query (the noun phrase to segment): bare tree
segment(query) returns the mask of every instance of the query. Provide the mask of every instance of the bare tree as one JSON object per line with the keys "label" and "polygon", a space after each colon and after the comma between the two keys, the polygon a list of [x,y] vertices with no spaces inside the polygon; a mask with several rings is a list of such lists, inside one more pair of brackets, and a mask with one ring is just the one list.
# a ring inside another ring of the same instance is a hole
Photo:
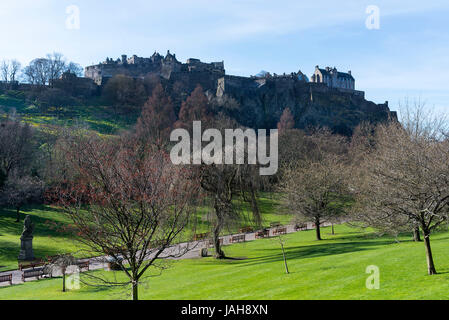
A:
{"label": "bare tree", "polygon": [[80,234],[80,241],[89,248],[93,256],[104,254],[110,256],[119,263],[121,270],[129,277],[127,281],[112,281],[93,274],[102,285],[131,285],[133,299],[138,300],[138,285],[145,279],[144,275],[150,267],[164,269],[160,259],[179,256],[190,250],[188,246],[170,247],[175,243],[181,242],[182,231],[189,225],[194,208],[192,204],[198,195],[199,183],[185,167],[173,165],[168,156],[161,151],[148,153],[143,157],[135,143],[131,141],[118,141],[112,142],[93,137],[87,139],[77,138],[68,143],[67,159],[76,172],[74,181],[62,183],[56,192],[56,196]]}
{"label": "bare tree", "polygon": [[82,77],[84,72],[83,68],[80,64],[73,62],[68,62],[70,63],[66,64],[64,72],[68,72],[74,74],[79,77]]}
{"label": "bare tree", "polygon": [[52,81],[61,77],[62,73],[66,71],[70,68],[74,69],[74,65],[67,66],[67,64],[63,55],[59,53],[47,54],[46,58],[38,58],[31,61],[29,65],[25,68],[23,73],[26,79],[29,83],[43,86],[46,85],[51,84]]}
{"label": "bare tree", "polygon": [[5,83],[9,82],[10,68],[10,66],[9,61],[5,60],[2,60],[0,64],[0,72],[1,78]]}
{"label": "bare tree", "polygon": [[50,68],[48,59],[42,58],[38,58],[31,61],[29,65],[24,69],[24,74],[25,78],[29,83],[43,86],[49,83],[50,77]]}
{"label": "bare tree", "polygon": [[369,153],[362,165],[362,172],[358,179],[356,186],[359,209],[358,219],[371,226],[391,232],[397,232],[415,230],[418,225],[423,234],[429,275],[436,274],[430,242],[430,236],[432,232],[447,222],[449,218],[449,143],[448,139],[442,139],[443,127],[438,124],[440,119],[425,114],[421,104],[417,109],[410,108],[404,116],[403,126],[397,123],[381,125],[377,128],[376,135],[375,149]]}
{"label": "bare tree", "polygon": [[66,69],[66,63],[64,57],[61,53],[57,53],[55,52],[51,54],[47,54],[46,58],[48,62],[47,61],[48,71],[48,81],[50,82],[53,80],[60,78],[62,74]]}
{"label": "bare tree", "polygon": [[42,181],[35,177],[27,176],[20,176],[15,173],[11,173],[8,178],[4,186],[1,191],[1,202],[6,205],[10,206],[16,209],[16,222],[20,222],[20,209],[25,205],[29,203],[36,202],[40,201],[42,198],[44,186]]}
{"label": "bare tree", "polygon": [[[249,203],[251,210],[251,221],[259,228],[262,223],[262,218],[257,199],[260,182],[259,171],[258,165],[246,164],[225,164],[224,158],[221,164],[202,164],[199,168],[198,172],[202,188],[206,193],[212,204],[214,219],[212,227],[212,238],[215,250],[215,258],[220,259],[227,258],[222,249],[220,238],[222,231],[227,227],[234,226],[240,223],[243,210],[242,203]],[[218,117],[215,123],[215,128],[223,132],[227,128],[235,128],[236,124],[228,118]]]}
{"label": "bare tree", "polygon": [[[261,226],[261,215],[257,201],[257,188],[255,181],[258,171],[256,165],[236,165],[224,164],[218,165],[214,164],[208,165],[201,165],[199,174],[202,188],[207,194],[211,200],[213,206],[214,220],[212,227],[212,238],[215,250],[215,257],[223,260],[226,256],[222,249],[220,241],[220,236],[225,227],[234,225],[239,222],[240,215],[242,211],[240,206],[242,202],[246,201],[250,203],[251,207],[252,218],[257,226]],[[249,192],[249,197],[244,195]]]}
{"label": "bare tree", "polygon": [[[212,226],[212,236],[215,249],[215,258],[222,259],[226,257],[222,249],[220,241],[220,236],[225,227],[229,226],[238,222],[241,212],[239,203],[247,201],[251,206],[252,218],[256,225],[260,226],[261,222],[260,210],[257,201],[257,184],[258,168],[256,165],[234,164],[225,164],[224,160],[221,164],[203,164],[196,167],[202,188],[206,193],[211,202],[213,207],[214,221]],[[236,122],[223,115],[214,116],[210,110],[210,104],[201,87],[197,87],[182,105],[179,114],[179,121],[174,125],[191,130],[193,121],[201,121],[202,128],[214,128],[224,133],[225,129],[237,128],[240,127]],[[237,199],[241,201],[234,201]]]}
{"label": "bare tree", "polygon": [[298,161],[306,159],[307,155],[308,155],[312,145],[312,143],[302,130],[298,129],[291,129],[280,132],[282,133],[279,136],[279,170],[277,175],[279,178],[282,176],[283,170],[288,168],[292,164]]}
{"label": "bare tree", "polygon": [[0,65],[0,75],[4,82],[12,82],[16,81],[18,73],[20,72],[21,66],[20,62],[14,59],[12,60],[3,60]]}
{"label": "bare tree", "polygon": [[32,139],[33,135],[31,128],[27,124],[23,124],[16,120],[10,120],[8,119],[0,123],[0,186],[3,184],[13,170],[18,171],[20,175],[29,165],[32,159],[33,143]]}
{"label": "bare tree", "polygon": [[316,240],[322,240],[321,236],[320,227],[323,222],[332,220],[338,215],[344,214],[345,201],[347,201],[347,192],[345,186],[345,169],[341,161],[333,156],[329,156],[317,161],[306,160],[299,163],[284,171],[284,181],[281,185],[281,191],[283,195],[283,205],[291,212],[296,215],[297,219],[304,222],[313,221],[316,229]]}
{"label": "bare tree", "polygon": [[10,73],[9,78],[11,82],[12,82],[16,81],[20,72],[21,68],[21,63],[18,61],[14,59],[10,61]]}
{"label": "bare tree", "polygon": [[[369,123],[363,123],[355,128],[351,141],[349,151],[352,169],[351,168],[351,175],[347,177],[353,190],[357,191],[358,185],[364,178],[362,177],[364,173],[363,169],[365,164],[368,163],[371,155],[376,149],[376,126]],[[413,231],[413,239],[417,242],[421,241],[419,226],[414,222],[406,217],[401,217],[393,216],[380,218],[375,215],[365,215],[363,202],[359,199],[352,207],[352,213],[355,218],[354,224],[358,221],[365,221],[367,225],[374,227],[382,233],[387,233],[396,237],[402,232],[406,232]]]}
{"label": "bare tree", "polygon": [[320,226],[326,221],[335,221],[335,219],[345,213],[349,194],[346,182],[347,176],[347,167],[343,151],[345,147],[346,142],[343,137],[335,135],[331,135],[329,131],[317,131],[313,136],[309,137],[313,146],[309,151],[307,157],[291,164],[283,170],[283,177],[280,184],[280,190],[282,194],[282,205],[295,215],[297,220],[304,222],[314,221],[316,230],[316,239],[321,240]]}

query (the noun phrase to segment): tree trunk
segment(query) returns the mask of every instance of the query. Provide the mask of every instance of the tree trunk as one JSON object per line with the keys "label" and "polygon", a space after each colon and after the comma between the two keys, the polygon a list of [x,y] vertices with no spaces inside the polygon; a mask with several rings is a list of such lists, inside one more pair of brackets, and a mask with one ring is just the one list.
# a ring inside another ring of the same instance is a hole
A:
{"label": "tree trunk", "polygon": [[16,222],[20,222],[20,207],[17,207],[16,210]]}
{"label": "tree trunk", "polygon": [[421,240],[419,227],[415,227],[413,230],[413,235],[415,243],[416,242],[420,242],[423,240]]}
{"label": "tree trunk", "polygon": [[332,235],[335,235],[334,229],[334,225],[332,222],[331,226],[332,230]]}
{"label": "tree trunk", "polygon": [[138,281],[134,280],[132,282],[132,299],[135,301],[139,300],[138,299]]}
{"label": "tree trunk", "polygon": [[317,240],[322,240],[321,236],[320,227],[320,220],[321,219],[317,218],[315,220],[316,237]]}
{"label": "tree trunk", "polygon": [[65,292],[66,292],[66,276],[64,271],[62,275],[63,277],[63,287],[62,291]]}
{"label": "tree trunk", "polygon": [[220,259],[226,258],[225,257],[225,255],[221,248],[220,239],[219,237],[220,235],[221,228],[218,222],[217,224],[214,228],[213,237],[214,246],[215,250],[215,258]]}
{"label": "tree trunk", "polygon": [[430,232],[426,231],[428,230],[423,230],[424,240],[426,251],[426,255],[428,270],[428,274],[431,275],[437,274],[434,263],[433,258],[430,242]]}
{"label": "tree trunk", "polygon": [[216,215],[217,221],[213,231],[213,239],[215,251],[215,258],[217,259],[221,259],[225,258],[225,255],[221,248],[220,239],[221,238],[219,238],[222,227],[224,224],[222,213],[221,213],[217,198],[215,201],[214,207]]}

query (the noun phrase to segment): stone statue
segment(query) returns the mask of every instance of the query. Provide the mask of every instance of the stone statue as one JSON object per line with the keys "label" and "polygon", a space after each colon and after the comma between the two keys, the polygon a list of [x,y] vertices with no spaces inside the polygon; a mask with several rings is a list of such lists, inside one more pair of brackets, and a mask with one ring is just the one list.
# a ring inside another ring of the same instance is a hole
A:
{"label": "stone statue", "polygon": [[32,243],[33,237],[34,225],[31,220],[31,217],[27,214],[24,220],[24,226],[23,231],[20,238],[21,240],[21,249],[18,258],[20,260],[28,261],[32,261],[36,258],[34,256]]}
{"label": "stone statue", "polygon": [[24,224],[23,233],[22,231],[21,239],[33,238],[34,224],[33,222],[32,224],[31,217],[28,215],[27,214],[24,220]]}

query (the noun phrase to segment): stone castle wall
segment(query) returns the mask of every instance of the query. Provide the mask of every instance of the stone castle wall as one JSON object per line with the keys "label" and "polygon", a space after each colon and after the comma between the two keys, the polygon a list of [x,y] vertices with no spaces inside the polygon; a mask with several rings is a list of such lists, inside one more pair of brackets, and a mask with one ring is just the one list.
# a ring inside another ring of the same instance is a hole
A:
{"label": "stone castle wall", "polygon": [[129,58],[124,54],[121,59],[113,60],[108,58],[103,62],[96,65],[85,67],[85,77],[90,78],[96,83],[101,86],[105,84],[108,79],[116,75],[122,74],[138,78],[143,78],[149,73],[157,75],[168,80],[172,78],[181,78],[186,76],[182,73],[192,74],[192,78],[197,78],[204,83],[201,77],[210,78],[210,74],[215,74],[214,80],[225,74],[224,62],[218,62],[206,63],[202,62],[198,59],[188,59],[186,63],[182,63],[177,60],[175,55],[171,55],[169,50],[164,58],[159,53],[154,53],[152,57],[148,58],[137,57],[136,54]]}

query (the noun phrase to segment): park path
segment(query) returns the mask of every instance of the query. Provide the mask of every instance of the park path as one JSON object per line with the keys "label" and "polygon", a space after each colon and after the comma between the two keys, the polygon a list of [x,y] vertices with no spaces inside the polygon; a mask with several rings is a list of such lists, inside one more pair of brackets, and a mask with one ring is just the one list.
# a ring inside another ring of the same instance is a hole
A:
{"label": "park path", "polygon": [[[169,255],[172,253],[178,252],[187,246],[193,248],[180,257],[176,258],[166,258],[175,260],[184,259],[188,259],[199,258],[201,249],[209,246],[209,241],[207,238],[206,240],[194,241],[186,243],[182,243],[166,248],[163,253],[165,255]],[[96,257],[92,258],[84,259],[80,261],[89,261],[89,270],[99,270],[101,269],[108,270],[108,263],[105,257]],[[23,283],[22,278],[22,271],[18,270],[13,270],[15,271],[0,272],[0,276],[4,275],[13,274],[12,284],[18,284]],[[223,245],[228,245],[232,244],[231,239],[234,236],[244,234],[242,233],[237,233],[220,237],[223,241]],[[253,232],[245,233],[245,242],[257,240],[255,236],[257,231]],[[295,229],[295,225],[285,225],[281,228],[286,228],[286,233],[300,232]],[[270,238],[274,236],[273,231],[280,227],[273,227],[268,229]],[[307,223],[307,230],[310,230],[314,228],[313,223]],[[0,283],[0,287],[10,286],[9,282]],[[53,277],[61,276],[61,272],[53,272]],[[26,282],[38,280],[35,278],[28,278]],[[330,223],[323,223],[322,227],[330,226]],[[151,255],[147,258],[147,259],[151,259]]]}

